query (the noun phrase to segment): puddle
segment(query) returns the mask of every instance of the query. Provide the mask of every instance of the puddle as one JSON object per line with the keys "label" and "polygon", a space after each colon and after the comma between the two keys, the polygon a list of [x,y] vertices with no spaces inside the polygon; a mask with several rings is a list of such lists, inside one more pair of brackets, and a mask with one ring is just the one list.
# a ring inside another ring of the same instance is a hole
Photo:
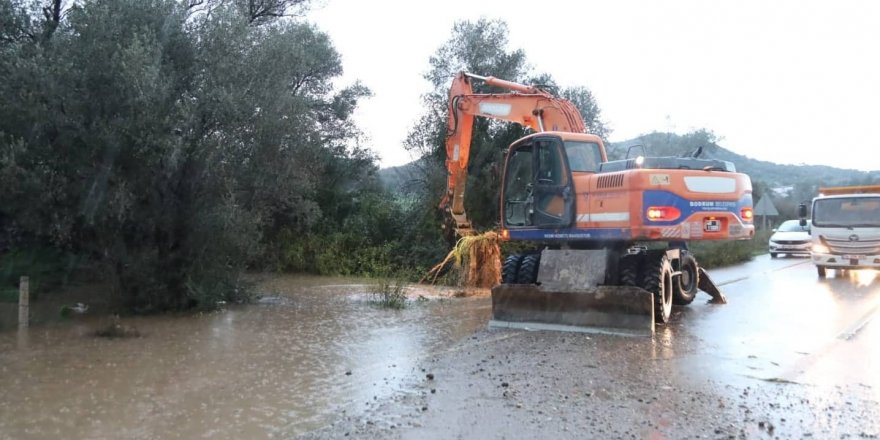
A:
{"label": "puddle", "polygon": [[450,291],[419,286],[408,291],[410,298],[424,297],[430,300],[413,300],[402,310],[382,309],[368,301],[369,281],[320,278],[278,277],[263,281],[260,290],[265,294],[255,305],[228,306],[222,311],[190,316],[158,316],[123,319],[124,323],[137,329],[141,338],[98,339],[90,335],[107,320],[84,315],[64,324],[32,327],[25,336],[9,330],[0,335],[0,438],[252,438],[287,437],[310,431],[342,416],[344,409],[382,398],[404,387],[407,375],[416,371],[418,361],[485,327],[492,309],[488,295],[449,299]]}

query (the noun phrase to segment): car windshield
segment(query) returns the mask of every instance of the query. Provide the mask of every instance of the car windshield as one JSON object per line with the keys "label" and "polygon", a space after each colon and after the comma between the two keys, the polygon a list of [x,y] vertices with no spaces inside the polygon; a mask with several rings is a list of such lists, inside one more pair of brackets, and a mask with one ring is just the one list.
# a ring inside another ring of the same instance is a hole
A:
{"label": "car windshield", "polygon": [[810,222],[808,221],[806,226],[801,226],[799,220],[790,220],[782,223],[776,231],[783,232],[810,232]]}

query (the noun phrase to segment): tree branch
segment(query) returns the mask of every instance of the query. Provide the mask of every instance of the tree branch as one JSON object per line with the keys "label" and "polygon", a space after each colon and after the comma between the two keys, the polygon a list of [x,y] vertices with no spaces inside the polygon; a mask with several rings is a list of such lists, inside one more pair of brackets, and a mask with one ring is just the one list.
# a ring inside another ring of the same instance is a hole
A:
{"label": "tree branch", "polygon": [[50,4],[41,8],[45,19],[44,27],[43,41],[49,40],[54,33],[60,23],[62,15],[62,4],[63,0],[50,0]]}

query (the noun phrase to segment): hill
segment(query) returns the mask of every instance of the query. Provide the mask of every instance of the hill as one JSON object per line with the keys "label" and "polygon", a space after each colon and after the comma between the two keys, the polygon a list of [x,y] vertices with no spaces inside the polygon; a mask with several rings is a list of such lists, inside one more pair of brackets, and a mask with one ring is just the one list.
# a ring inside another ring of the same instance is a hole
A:
{"label": "hill", "polygon": [[[780,164],[751,158],[719,146],[711,132],[700,130],[682,135],[671,133],[654,132],[621,142],[612,142],[607,145],[607,152],[610,160],[625,158],[628,147],[635,145],[642,145],[646,148],[648,156],[683,156],[691,153],[701,146],[705,149],[700,157],[724,160],[734,163],[738,171],[749,175],[755,184],[768,188],[781,188],[799,186],[809,193],[819,186],[825,186],[880,183],[880,170],[866,172],[852,169],[844,169],[821,165],[802,165]],[[415,161],[401,166],[380,169],[379,175],[386,188],[393,190],[399,190],[420,175]]]}
{"label": "hill", "polygon": [[844,169],[821,165],[798,165],[782,164],[754,159],[719,146],[710,132],[701,130],[683,135],[655,132],[622,142],[615,142],[608,145],[609,158],[616,159],[625,157],[627,149],[632,145],[640,144],[646,147],[648,156],[680,156],[689,154],[701,146],[705,148],[701,157],[725,160],[734,163],[738,171],[749,175],[753,182],[760,182],[769,187],[783,187],[806,183],[811,185],[824,186],[873,183],[880,182],[880,171],[869,172],[851,169]]}

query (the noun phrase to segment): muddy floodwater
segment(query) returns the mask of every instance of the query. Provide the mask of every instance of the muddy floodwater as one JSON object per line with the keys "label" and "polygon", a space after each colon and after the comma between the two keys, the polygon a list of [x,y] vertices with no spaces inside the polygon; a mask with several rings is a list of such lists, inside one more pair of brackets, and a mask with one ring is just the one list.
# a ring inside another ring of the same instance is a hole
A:
{"label": "muddy floodwater", "polygon": [[94,337],[93,332],[107,324],[107,317],[80,316],[66,322],[36,326],[21,334],[12,329],[0,333],[0,439],[88,438],[289,438],[327,424],[359,402],[381,400],[406,387],[405,379],[425,357],[441,351],[485,326],[492,308],[487,295],[448,299],[450,292],[419,287],[409,292],[412,299],[403,310],[383,309],[370,302],[369,280],[280,277],[261,282],[259,290],[264,297],[255,305],[227,306],[223,310],[199,315],[123,318],[123,324],[139,331],[140,337],[112,339]]}

